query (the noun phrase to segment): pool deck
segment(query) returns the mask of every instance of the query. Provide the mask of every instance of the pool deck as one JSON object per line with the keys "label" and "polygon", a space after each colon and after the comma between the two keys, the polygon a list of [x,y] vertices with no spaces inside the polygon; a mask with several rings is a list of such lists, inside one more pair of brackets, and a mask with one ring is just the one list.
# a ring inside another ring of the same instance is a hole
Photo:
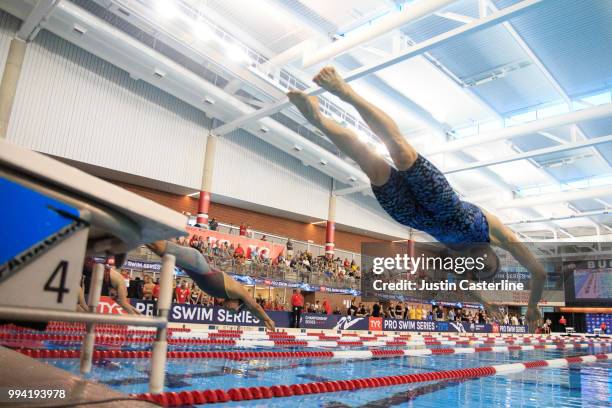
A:
{"label": "pool deck", "polygon": [[[123,401],[115,400],[111,402],[95,404],[96,407],[104,408],[117,407],[132,407],[141,408],[158,406],[149,402],[130,399],[129,395],[115,391],[103,385],[89,381],[11,350],[0,346],[0,406],[4,407],[71,406],[88,406],[95,401],[124,398]],[[9,402],[8,389],[47,390],[65,390],[67,395],[65,399],[52,399],[24,400]]]}

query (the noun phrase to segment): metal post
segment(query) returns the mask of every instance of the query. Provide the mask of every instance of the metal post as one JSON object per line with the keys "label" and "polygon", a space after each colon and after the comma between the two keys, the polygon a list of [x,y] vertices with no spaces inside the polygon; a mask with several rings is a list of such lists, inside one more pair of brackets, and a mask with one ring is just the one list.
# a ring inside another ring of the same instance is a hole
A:
{"label": "metal post", "polygon": [[[91,371],[92,363],[92,359],[95,341],[95,323],[86,323],[86,333],[82,343],[80,359],[80,372],[85,375]],[[95,313],[98,305],[101,293],[104,271],[104,264],[97,263],[93,267],[89,290],[88,305],[90,313]]]}
{"label": "metal post", "polygon": [[0,138],[6,138],[10,118],[19,79],[22,69],[26,48],[26,42],[14,37],[10,43],[8,54],[4,71],[0,84]]}
{"label": "metal post", "polygon": [[167,254],[163,256],[160,280],[160,292],[157,305],[158,316],[166,321],[166,325],[157,329],[156,336],[156,340],[153,346],[149,387],[149,392],[155,394],[163,392],[164,385],[167,347],[167,321],[172,299],[172,283],[175,264],[175,256]]}

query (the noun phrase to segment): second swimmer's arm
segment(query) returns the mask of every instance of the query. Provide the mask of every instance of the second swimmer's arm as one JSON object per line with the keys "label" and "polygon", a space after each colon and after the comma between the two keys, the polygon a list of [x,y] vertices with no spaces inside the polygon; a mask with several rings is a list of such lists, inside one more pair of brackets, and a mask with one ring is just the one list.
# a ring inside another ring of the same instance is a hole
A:
{"label": "second swimmer's arm", "polygon": [[269,330],[274,331],[275,329],[275,323],[266,313],[262,307],[258,304],[248,291],[241,285],[227,274],[224,274],[225,290],[229,299],[236,299],[241,300],[252,313],[262,321]]}

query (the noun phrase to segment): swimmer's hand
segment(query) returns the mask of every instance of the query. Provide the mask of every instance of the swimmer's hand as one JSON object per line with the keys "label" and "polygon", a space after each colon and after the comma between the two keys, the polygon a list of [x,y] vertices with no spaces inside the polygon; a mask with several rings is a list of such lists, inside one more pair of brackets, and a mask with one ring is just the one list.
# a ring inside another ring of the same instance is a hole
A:
{"label": "swimmer's hand", "polygon": [[350,87],[336,70],[333,66],[327,66],[322,69],[313,79],[314,82],[329,92],[343,99],[347,97],[351,91]]}
{"label": "swimmer's hand", "polygon": [[276,330],[274,321],[271,318],[267,317],[264,321],[265,327],[266,327],[268,331],[272,331],[273,332]]}
{"label": "swimmer's hand", "polygon": [[529,306],[526,315],[525,315],[530,333],[534,333],[537,327],[539,327],[542,317],[540,312],[537,307],[538,306],[534,307]]}
{"label": "swimmer's hand", "polygon": [[295,105],[304,117],[304,118],[313,123],[318,123],[321,119],[321,114],[319,109],[319,105],[318,98],[314,96],[310,96],[301,91],[291,89],[287,94],[288,97],[291,103]]}

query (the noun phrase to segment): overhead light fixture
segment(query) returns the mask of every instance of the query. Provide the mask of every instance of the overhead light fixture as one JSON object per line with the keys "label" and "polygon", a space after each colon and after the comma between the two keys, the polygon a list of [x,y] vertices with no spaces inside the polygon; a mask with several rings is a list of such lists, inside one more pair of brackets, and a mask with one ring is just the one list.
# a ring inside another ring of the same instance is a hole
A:
{"label": "overhead light fixture", "polygon": [[195,193],[187,194],[188,197],[194,197],[199,196],[200,192],[193,192]]}
{"label": "overhead light fixture", "polygon": [[215,104],[215,100],[209,96],[205,96],[204,101],[204,102],[208,104],[213,105]]}
{"label": "overhead light fixture", "polygon": [[263,133],[268,133],[269,131],[269,129],[267,127],[263,126],[261,126],[259,130]]}
{"label": "overhead light fixture", "polygon": [[322,221],[311,222],[312,225],[316,225],[328,223],[327,222],[326,220],[320,220]]}
{"label": "overhead light fixture", "polygon": [[294,151],[299,152],[303,150],[303,147],[299,145],[294,145],[293,148]]}
{"label": "overhead light fixture", "polygon": [[319,164],[323,166],[325,166],[329,163],[324,159],[320,159]]}
{"label": "overhead light fixture", "polygon": [[87,29],[77,24],[74,24],[73,29],[73,31],[80,35],[82,35],[86,33],[87,31]]}
{"label": "overhead light fixture", "polygon": [[165,77],[166,75],[167,74],[163,71],[157,68],[155,68],[154,71],[154,75],[155,77],[160,79]]}
{"label": "overhead light fixture", "polygon": [[163,17],[170,19],[176,17],[179,11],[176,4],[174,0],[157,0],[155,6],[156,11]]}
{"label": "overhead light fixture", "polygon": [[352,182],[356,182],[357,180],[357,179],[354,175],[350,175],[352,176],[349,176],[349,181]]}
{"label": "overhead light fixture", "polygon": [[213,33],[211,29],[204,20],[200,19],[198,19],[194,25],[193,29],[193,33],[195,37],[199,40],[205,41],[211,38]]}
{"label": "overhead light fixture", "polygon": [[236,44],[230,44],[227,48],[226,53],[229,58],[236,62],[244,62],[248,60],[248,56],[246,52],[239,46]]}

